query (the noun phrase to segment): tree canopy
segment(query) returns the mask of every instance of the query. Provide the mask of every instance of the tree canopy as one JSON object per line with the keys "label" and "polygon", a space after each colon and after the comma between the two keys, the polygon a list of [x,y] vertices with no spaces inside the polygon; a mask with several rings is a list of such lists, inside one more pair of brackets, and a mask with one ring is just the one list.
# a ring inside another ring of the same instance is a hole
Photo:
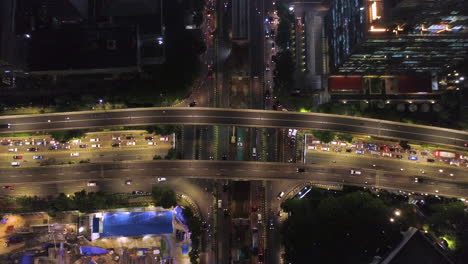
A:
{"label": "tree canopy", "polygon": [[173,190],[166,186],[157,185],[152,187],[152,193],[153,201],[154,199],[156,205],[161,206],[164,208],[168,209],[172,207],[177,205],[177,198],[176,194]]}
{"label": "tree canopy", "polygon": [[282,207],[286,210],[291,210],[291,216],[285,221],[281,231],[283,235],[286,252],[286,260],[292,263],[309,263],[315,259],[323,263],[367,263],[376,255],[382,255],[400,239],[399,226],[389,221],[391,210],[380,200],[367,193],[361,192],[354,192],[338,197],[330,197],[322,200],[314,199],[295,200]]}
{"label": "tree canopy", "polygon": [[328,143],[332,141],[335,137],[336,133],[335,132],[325,131],[314,130],[312,133],[315,138],[316,136],[316,138],[324,143]]}

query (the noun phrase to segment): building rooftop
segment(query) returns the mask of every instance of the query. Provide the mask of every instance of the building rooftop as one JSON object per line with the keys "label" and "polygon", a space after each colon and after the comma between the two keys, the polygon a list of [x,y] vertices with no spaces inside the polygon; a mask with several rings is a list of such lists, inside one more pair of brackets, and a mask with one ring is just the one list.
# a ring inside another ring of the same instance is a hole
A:
{"label": "building rooftop", "polygon": [[137,56],[136,33],[135,28],[129,27],[85,27],[77,25],[71,25],[59,29],[38,31],[31,34],[30,45],[28,51],[28,69],[31,71],[53,71],[87,69],[92,69],[113,68],[135,66],[137,65]]}

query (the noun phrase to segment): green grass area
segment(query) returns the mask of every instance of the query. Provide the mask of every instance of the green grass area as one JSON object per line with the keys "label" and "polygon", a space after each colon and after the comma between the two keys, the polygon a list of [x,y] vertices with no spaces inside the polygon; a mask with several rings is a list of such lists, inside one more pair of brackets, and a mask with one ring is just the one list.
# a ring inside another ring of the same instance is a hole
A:
{"label": "green grass area", "polygon": [[7,137],[28,137],[44,135],[44,133],[35,133],[24,132],[20,133],[4,133],[0,134],[0,137],[6,138]]}

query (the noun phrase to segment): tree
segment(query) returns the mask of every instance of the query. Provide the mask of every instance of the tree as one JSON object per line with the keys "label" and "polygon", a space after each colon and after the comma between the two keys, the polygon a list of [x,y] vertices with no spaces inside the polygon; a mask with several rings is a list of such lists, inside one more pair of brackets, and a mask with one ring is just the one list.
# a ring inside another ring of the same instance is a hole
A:
{"label": "tree", "polygon": [[65,131],[57,131],[51,132],[51,136],[56,140],[60,141],[61,142],[66,142],[74,138],[80,138],[84,136],[85,134],[85,130],[67,130]]}
{"label": "tree", "polygon": [[350,143],[352,142],[353,138],[352,134],[346,133],[338,133],[337,136],[338,139],[342,141],[344,141]]}
{"label": "tree", "polygon": [[160,201],[160,205],[164,208],[167,209],[173,207],[177,205],[177,197],[175,192],[171,189],[167,189],[163,191],[162,196]]}
{"label": "tree", "polygon": [[[373,256],[382,255],[400,240],[399,226],[389,221],[391,210],[382,201],[368,193],[360,192],[354,192],[338,197],[331,197],[319,200],[305,198],[289,206],[293,210],[281,229],[286,250],[286,261],[293,263],[309,263],[311,259],[320,259],[322,263],[369,263]],[[341,254],[335,254],[339,250]]]}
{"label": "tree", "polygon": [[316,138],[324,143],[328,143],[332,141],[335,137],[336,133],[335,132],[325,131],[314,130],[312,133],[315,138],[316,136]]}
{"label": "tree", "polygon": [[202,233],[202,224],[200,219],[194,215],[193,211],[189,208],[184,208],[182,213],[187,225],[189,230],[190,230],[190,237],[192,244],[192,248],[190,252],[189,253],[190,260],[192,264],[194,264],[198,263],[199,255],[200,238]]}
{"label": "tree", "polygon": [[177,198],[176,194],[173,190],[166,186],[157,185],[152,187],[152,195],[153,199],[157,205],[162,206],[162,207],[167,209],[177,205]]}
{"label": "tree", "polygon": [[402,149],[406,150],[410,150],[411,148],[411,147],[408,143],[408,141],[400,141],[399,145],[403,148]]}

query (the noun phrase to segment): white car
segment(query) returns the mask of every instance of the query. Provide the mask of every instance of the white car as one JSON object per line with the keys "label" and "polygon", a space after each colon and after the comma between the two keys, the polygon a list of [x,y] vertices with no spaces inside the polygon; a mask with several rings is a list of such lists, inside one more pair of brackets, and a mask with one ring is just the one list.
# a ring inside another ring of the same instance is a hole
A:
{"label": "white car", "polygon": [[127,185],[131,185],[132,184],[132,180],[126,180],[125,183]]}
{"label": "white car", "polygon": [[314,150],[317,148],[314,146],[308,146],[308,149],[310,150]]}
{"label": "white car", "polygon": [[159,183],[160,182],[168,180],[164,177],[161,177],[157,179]]}
{"label": "white car", "polygon": [[136,145],[136,142],[132,141],[133,142],[127,142],[126,145]]}
{"label": "white car", "polygon": [[87,184],[87,186],[92,187],[96,186],[96,182],[94,181],[89,181]]}
{"label": "white car", "polygon": [[10,152],[16,152],[19,150],[16,148],[11,148],[7,150]]}
{"label": "white car", "polygon": [[92,138],[91,137],[90,142],[98,142],[101,140],[98,138]]}
{"label": "white car", "polygon": [[75,157],[79,156],[81,154],[74,152],[76,153],[70,153],[70,156]]}
{"label": "white car", "polygon": [[99,148],[102,146],[99,144],[92,144],[91,146],[94,148]]}
{"label": "white car", "polygon": [[278,192],[277,199],[279,200],[283,197],[285,193],[284,192],[280,192],[279,194]]}
{"label": "white car", "polygon": [[11,162],[11,166],[20,166],[20,162]]}
{"label": "white car", "polygon": [[114,136],[113,135],[112,140],[120,140],[120,137],[116,137]]}
{"label": "white car", "polygon": [[350,174],[353,175],[361,175],[361,171],[353,170],[354,169],[350,170]]}
{"label": "white car", "polygon": [[330,148],[328,147],[322,147],[321,150],[324,151],[330,151]]}
{"label": "white car", "polygon": [[157,143],[152,141],[148,142],[148,145],[157,145]]}

